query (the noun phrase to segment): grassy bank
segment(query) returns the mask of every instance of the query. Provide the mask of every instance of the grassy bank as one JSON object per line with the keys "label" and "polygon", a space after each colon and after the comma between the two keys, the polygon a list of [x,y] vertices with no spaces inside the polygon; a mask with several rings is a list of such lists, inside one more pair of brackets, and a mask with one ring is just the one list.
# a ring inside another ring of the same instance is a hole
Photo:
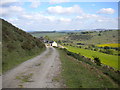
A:
{"label": "grassy bank", "polygon": [[109,77],[105,75],[100,71],[99,70],[94,68],[95,67],[91,67],[90,65],[83,63],[85,62],[80,62],[69,56],[67,56],[67,55],[63,50],[59,50],[61,62],[62,62],[62,76],[65,81],[64,81],[65,83],[68,88],[116,88],[117,86]]}
{"label": "grassy bank", "polygon": [[0,20],[2,23],[2,60],[3,72],[4,72],[10,69],[27,60],[39,54],[43,51],[45,50],[45,46],[44,43],[37,38],[34,37],[28,33],[16,27],[10,23],[2,19],[0,19]]}
{"label": "grassy bank", "polygon": [[2,45],[0,43],[0,76],[2,73]]}
{"label": "grassy bank", "polygon": [[90,50],[83,49],[69,46],[66,46],[69,51],[76,53],[80,53],[80,54],[85,56],[89,58],[92,58],[93,60],[93,57],[99,57],[102,63],[108,65],[117,69],[120,69],[120,67],[118,67],[118,57],[120,57],[120,56],[110,55],[99,52]]}
{"label": "grassy bank", "polygon": [[28,54],[29,51],[24,51],[23,50],[22,55],[19,53],[15,52],[9,53],[9,55],[7,57],[3,57],[4,59],[3,63],[2,61],[3,65],[2,71],[3,73],[11,69],[24,62],[35,57],[36,56],[42,53],[45,49],[44,47],[43,49],[39,50],[34,50],[34,52],[31,52]]}

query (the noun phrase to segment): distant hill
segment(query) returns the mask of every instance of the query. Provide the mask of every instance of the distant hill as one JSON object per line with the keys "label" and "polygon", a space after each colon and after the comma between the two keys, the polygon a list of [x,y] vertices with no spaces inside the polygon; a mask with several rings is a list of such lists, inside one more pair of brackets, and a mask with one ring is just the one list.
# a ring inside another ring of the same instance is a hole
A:
{"label": "distant hill", "polygon": [[115,30],[117,29],[113,30],[109,30],[97,29],[96,31],[96,29],[93,31],[76,30],[75,32],[75,30],[71,31],[70,30],[66,31],[62,31],[61,32],[59,31],[54,32],[52,30],[51,33],[47,31],[43,32],[35,32],[29,33],[32,35],[36,37],[41,37],[48,36],[50,39],[58,41],[56,40],[60,40],[63,41],[64,44],[65,42],[68,43],[72,42],[72,44],[75,43],[75,44],[77,43],[92,44],[96,44],[94,45],[98,44],[102,44],[113,43],[120,43],[120,39],[119,41],[118,36],[120,36],[120,30]]}
{"label": "distant hill", "polygon": [[2,22],[2,45],[3,43],[2,48],[2,54],[3,58],[2,56],[3,63],[2,61],[3,67],[3,72],[8,70],[17,65],[18,64],[22,63],[22,62],[31,58],[43,51],[45,49],[45,45],[38,39],[34,37],[28,33],[27,33],[24,31],[14,26],[8,22],[2,19],[0,19],[0,22]]}
{"label": "distant hill", "polygon": [[45,33],[55,33],[57,31],[35,31],[33,32],[29,32],[30,34],[34,34]]}
{"label": "distant hill", "polygon": [[82,32],[79,34],[73,34],[75,33],[68,35],[67,41],[68,40],[73,40],[74,41],[83,43],[88,44],[98,44],[113,43],[120,43],[120,39],[119,41],[118,37],[120,33],[117,32],[120,32],[120,30],[106,30],[104,31],[90,31]]}

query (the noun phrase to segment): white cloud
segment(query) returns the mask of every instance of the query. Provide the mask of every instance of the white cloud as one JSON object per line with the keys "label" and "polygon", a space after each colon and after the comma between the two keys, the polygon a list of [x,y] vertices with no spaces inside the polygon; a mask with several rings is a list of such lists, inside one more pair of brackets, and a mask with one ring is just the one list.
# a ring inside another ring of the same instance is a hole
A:
{"label": "white cloud", "polygon": [[73,14],[78,13],[79,14],[83,13],[82,9],[77,5],[75,5],[71,7],[66,7],[58,6],[52,7],[48,7],[48,9],[47,9],[49,13],[58,14]]}
{"label": "white cloud", "polygon": [[[2,14],[5,15],[11,15],[11,16],[9,20],[11,23],[22,29],[26,31],[30,31],[49,30],[71,30],[87,29],[104,28],[116,28],[117,26],[117,18],[115,21],[114,18],[108,18],[106,15],[106,17],[96,14],[90,14],[84,13],[82,9],[78,5],[74,5],[70,7],[54,6],[46,8],[49,13],[43,12],[27,12],[24,7],[23,9],[22,6],[12,5],[8,7],[6,7],[0,8],[1,11],[2,9]],[[36,8],[38,7],[34,7],[32,8]],[[16,15],[17,17],[13,16]],[[51,13],[53,14],[50,14]]]}
{"label": "white cloud", "polygon": [[0,16],[5,17],[3,16],[7,16],[19,14],[23,12],[24,10],[25,9],[19,6],[10,6],[8,7],[0,7]]}
{"label": "white cloud", "polygon": [[98,18],[97,22],[103,22],[105,20],[99,19]]}
{"label": "white cloud", "polygon": [[70,2],[70,0],[50,0],[50,3],[53,4],[57,4],[66,2]]}
{"label": "white cloud", "polygon": [[30,20],[37,21],[45,19],[45,16],[40,13],[28,13],[26,12],[19,16],[20,19],[23,19],[27,21],[28,20],[29,20],[32,21]]}
{"label": "white cloud", "polygon": [[117,20],[112,18],[108,18],[102,17],[100,18],[99,18],[95,21],[100,22],[106,22],[110,23],[111,22],[117,22]]}
{"label": "white cloud", "polygon": [[18,6],[12,6],[8,7],[11,9],[8,10],[15,12],[22,12],[24,9],[22,7]]}
{"label": "white cloud", "polygon": [[84,19],[84,16],[76,16],[76,19]]}
{"label": "white cloud", "polygon": [[57,20],[58,19],[54,16],[44,16],[44,18],[48,19],[48,20],[53,22]]}
{"label": "white cloud", "polygon": [[13,3],[17,2],[19,0],[1,0],[0,3],[1,7],[2,6]]}
{"label": "white cloud", "polygon": [[106,28],[116,28],[117,26],[117,19],[105,17],[99,15],[93,14],[85,14],[70,18],[71,17],[66,17],[59,15],[61,16],[54,15],[56,16],[50,15],[46,15],[42,13],[29,13],[31,12],[27,13],[27,12],[20,15],[19,16],[19,17],[8,20],[13,24],[22,29],[26,31],[32,31],[49,30],[72,30],[89,29]]}
{"label": "white cloud", "polygon": [[8,11],[6,8],[1,8],[0,6],[0,16],[5,16]]}
{"label": "white cloud", "polygon": [[88,29],[106,28],[116,28],[117,26],[117,20],[114,20],[114,18],[110,19],[112,18],[104,18],[106,17],[97,18],[89,19],[87,18],[76,20],[76,18],[72,18],[71,20],[71,18],[59,17],[60,18],[53,16],[46,16],[39,14],[35,13],[37,14],[32,15],[34,14],[30,14],[22,15],[24,17],[20,17],[16,19],[11,20],[13,19],[10,20],[10,22],[11,22],[15,25],[17,25],[17,27],[21,28],[26,31],[33,31],[48,30],[73,30]]}
{"label": "white cloud", "polygon": [[71,19],[69,18],[60,18],[60,21],[65,22],[71,22]]}
{"label": "white cloud", "polygon": [[6,17],[18,15],[19,13],[23,14],[22,13],[24,10],[25,9],[20,6],[22,3],[19,2],[19,0],[3,0],[1,1],[0,2],[0,16],[2,17]]}
{"label": "white cloud", "polygon": [[33,19],[33,16],[25,14],[24,14],[20,16],[23,18],[28,19]]}
{"label": "white cloud", "polygon": [[40,4],[41,4],[39,0],[28,0],[31,2],[31,6],[32,8],[36,8],[40,6]]}
{"label": "white cloud", "polygon": [[104,8],[100,9],[97,13],[102,14],[114,14],[115,12],[115,10],[111,8]]}
{"label": "white cloud", "polygon": [[[94,14],[83,14],[85,15],[76,16],[76,19],[80,20],[84,22],[90,22],[88,23],[93,22],[97,22],[95,23],[100,22],[105,22],[109,23],[110,22],[115,21],[115,19],[108,17],[106,17]],[[117,22],[117,19],[116,20]]]}
{"label": "white cloud", "polygon": [[54,22],[58,21],[63,22],[70,22],[72,20],[69,18],[59,17],[51,16],[47,16],[40,13],[25,13],[21,15],[20,18],[26,20],[30,20],[35,22],[36,21],[45,21]]}
{"label": "white cloud", "polygon": [[100,18],[101,16],[94,14],[87,14],[83,13],[85,14],[78,16],[76,16],[76,20],[77,19],[83,20],[94,19],[92,20]]}

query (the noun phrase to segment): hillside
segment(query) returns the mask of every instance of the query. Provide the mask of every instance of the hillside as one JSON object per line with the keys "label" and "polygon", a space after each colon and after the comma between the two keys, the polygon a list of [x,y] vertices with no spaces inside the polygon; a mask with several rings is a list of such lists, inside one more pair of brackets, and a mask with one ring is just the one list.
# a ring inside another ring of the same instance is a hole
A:
{"label": "hillside", "polygon": [[2,43],[1,45],[2,39],[2,28],[1,30],[2,26],[1,27],[2,23],[0,20],[0,74],[1,76],[2,68]]}
{"label": "hillside", "polygon": [[67,88],[117,88],[119,83],[114,83],[120,80],[119,75],[118,73],[112,71],[107,69],[108,68],[102,67],[104,68],[100,67],[96,66],[96,65],[82,57],[78,57],[77,59],[77,54],[69,52],[64,49],[62,50],[63,49],[58,49],[59,53],[60,53],[60,57],[62,64],[62,70],[61,74],[63,79],[64,79],[64,83],[65,83]]}
{"label": "hillside", "polygon": [[74,34],[74,33],[70,35],[69,35],[67,39],[70,40],[83,43],[86,44],[98,44],[113,43],[120,43],[120,41],[118,39],[119,34],[118,36],[119,33],[118,32],[120,31],[116,30],[109,30],[107,31],[101,31],[97,32],[99,31],[95,31],[91,32],[93,31],[83,32],[78,34]]}
{"label": "hillside", "polygon": [[118,38],[119,35],[117,34],[120,34],[120,33],[118,33],[120,30],[107,30],[105,31],[86,31],[70,32],[56,32],[58,31],[54,32],[50,32],[52,33],[46,32],[41,32],[43,33],[39,32],[36,32],[38,33],[34,32],[30,33],[32,35],[36,37],[42,37],[47,36],[51,39],[54,40],[58,41],[56,40],[61,40],[64,44],[65,42],[68,43],[72,42],[71,44],[81,43],[88,44],[95,44],[93,45],[99,44],[114,43],[120,43],[119,39]]}
{"label": "hillside", "polygon": [[2,48],[2,52],[3,50],[2,54],[3,58],[2,56],[3,60],[2,58],[3,62],[2,61],[3,68],[3,72],[8,70],[21,63],[24,61],[29,59],[37,55],[45,49],[45,47],[43,43],[38,39],[34,37],[28,33],[27,33],[24,31],[23,31],[20,29],[14,26],[8,22],[2,19],[0,19],[2,22],[2,42],[3,40],[2,45],[3,43]]}

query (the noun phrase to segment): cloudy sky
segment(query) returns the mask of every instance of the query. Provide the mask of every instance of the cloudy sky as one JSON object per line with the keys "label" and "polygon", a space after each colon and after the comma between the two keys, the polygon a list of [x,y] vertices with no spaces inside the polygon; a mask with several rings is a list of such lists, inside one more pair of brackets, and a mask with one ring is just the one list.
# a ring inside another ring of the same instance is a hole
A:
{"label": "cloudy sky", "polygon": [[[88,0],[83,0],[86,2],[78,2],[77,0],[73,2],[74,1],[66,0],[46,0],[46,2],[42,0],[24,0],[24,2],[16,0],[2,0],[0,4],[0,17],[10,22],[14,25],[26,31],[43,31],[64,30],[70,30],[93,29],[117,29],[118,27],[118,4],[117,0],[106,0],[108,2],[88,2]],[[116,1],[117,2],[112,2],[112,1]],[[93,1],[95,0],[90,0]]]}

